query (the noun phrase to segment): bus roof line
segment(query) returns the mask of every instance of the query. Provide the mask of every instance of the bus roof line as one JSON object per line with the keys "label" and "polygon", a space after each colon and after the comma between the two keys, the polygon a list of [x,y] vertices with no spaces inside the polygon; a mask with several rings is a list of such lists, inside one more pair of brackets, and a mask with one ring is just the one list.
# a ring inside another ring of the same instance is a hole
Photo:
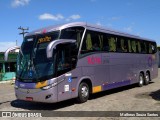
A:
{"label": "bus roof line", "polygon": [[55,30],[59,30],[69,27],[80,26],[88,28],[92,28],[101,30],[106,32],[107,33],[118,35],[123,36],[130,37],[136,39],[140,39],[148,41],[154,41],[154,40],[146,38],[145,38],[135,35],[127,33],[112,29],[113,28],[108,28],[96,25],[90,24],[86,22],[74,22],[70,23],[62,24],[46,27],[42,28],[31,32],[26,35],[26,36],[40,34],[45,28],[47,32],[51,32]]}

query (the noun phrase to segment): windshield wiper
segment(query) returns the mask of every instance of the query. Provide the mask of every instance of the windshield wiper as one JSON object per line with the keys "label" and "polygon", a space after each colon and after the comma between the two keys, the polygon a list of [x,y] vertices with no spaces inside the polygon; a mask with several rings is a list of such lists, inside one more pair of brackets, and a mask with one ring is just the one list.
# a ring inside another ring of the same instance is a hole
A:
{"label": "windshield wiper", "polygon": [[22,78],[22,75],[24,71],[24,67],[25,68],[27,64],[27,60],[24,65],[20,74],[20,78]]}
{"label": "windshield wiper", "polygon": [[37,71],[33,61],[33,57],[31,57],[31,61],[30,70],[32,67],[32,71],[34,71],[36,75],[35,76],[37,81],[38,79],[38,77],[39,75]]}

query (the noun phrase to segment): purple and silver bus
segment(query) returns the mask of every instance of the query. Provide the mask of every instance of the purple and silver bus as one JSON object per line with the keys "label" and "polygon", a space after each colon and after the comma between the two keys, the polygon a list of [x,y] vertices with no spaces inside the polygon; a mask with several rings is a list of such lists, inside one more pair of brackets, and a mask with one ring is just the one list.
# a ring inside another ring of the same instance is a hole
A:
{"label": "purple and silver bus", "polygon": [[22,100],[40,102],[53,103],[73,98],[77,98],[78,101],[82,103],[88,101],[89,95],[95,93],[119,87],[133,84],[137,83],[137,85],[141,86],[149,84],[150,81],[158,76],[158,56],[156,42],[148,39],[142,38],[138,36],[132,35],[122,32],[104,28],[100,26],[92,25],[85,23],[78,22],[74,23],[70,23],[62,25],[54,26],[49,27],[37,30],[27,34],[20,48],[16,46],[11,48],[6,51],[5,55],[5,59],[7,60],[8,52],[14,49],[20,49],[19,54],[17,60],[17,69],[15,85],[15,94],[18,99]]}

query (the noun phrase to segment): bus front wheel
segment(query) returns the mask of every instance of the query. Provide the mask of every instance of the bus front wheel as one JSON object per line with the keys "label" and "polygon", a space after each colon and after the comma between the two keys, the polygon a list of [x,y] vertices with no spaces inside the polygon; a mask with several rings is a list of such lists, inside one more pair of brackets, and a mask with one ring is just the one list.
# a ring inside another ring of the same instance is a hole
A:
{"label": "bus front wheel", "polygon": [[87,83],[83,82],[81,83],[80,84],[78,90],[78,96],[77,101],[81,103],[83,103],[87,101],[89,97],[89,87]]}
{"label": "bus front wheel", "polygon": [[138,86],[141,87],[144,85],[144,76],[141,72],[139,76],[139,81]]}

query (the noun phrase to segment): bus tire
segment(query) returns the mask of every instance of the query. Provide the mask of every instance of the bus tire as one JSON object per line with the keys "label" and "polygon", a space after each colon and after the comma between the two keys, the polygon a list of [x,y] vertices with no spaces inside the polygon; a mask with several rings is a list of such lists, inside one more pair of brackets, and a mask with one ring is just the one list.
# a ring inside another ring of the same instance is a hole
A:
{"label": "bus tire", "polygon": [[141,73],[140,72],[139,79],[138,86],[141,87],[144,85],[144,75]]}
{"label": "bus tire", "polygon": [[148,85],[150,80],[150,76],[148,72],[147,72],[145,76],[144,84],[147,85]]}
{"label": "bus tire", "polygon": [[83,103],[87,101],[89,97],[89,87],[87,83],[83,82],[81,83],[80,84],[78,90],[78,96],[77,100],[79,103]]}

